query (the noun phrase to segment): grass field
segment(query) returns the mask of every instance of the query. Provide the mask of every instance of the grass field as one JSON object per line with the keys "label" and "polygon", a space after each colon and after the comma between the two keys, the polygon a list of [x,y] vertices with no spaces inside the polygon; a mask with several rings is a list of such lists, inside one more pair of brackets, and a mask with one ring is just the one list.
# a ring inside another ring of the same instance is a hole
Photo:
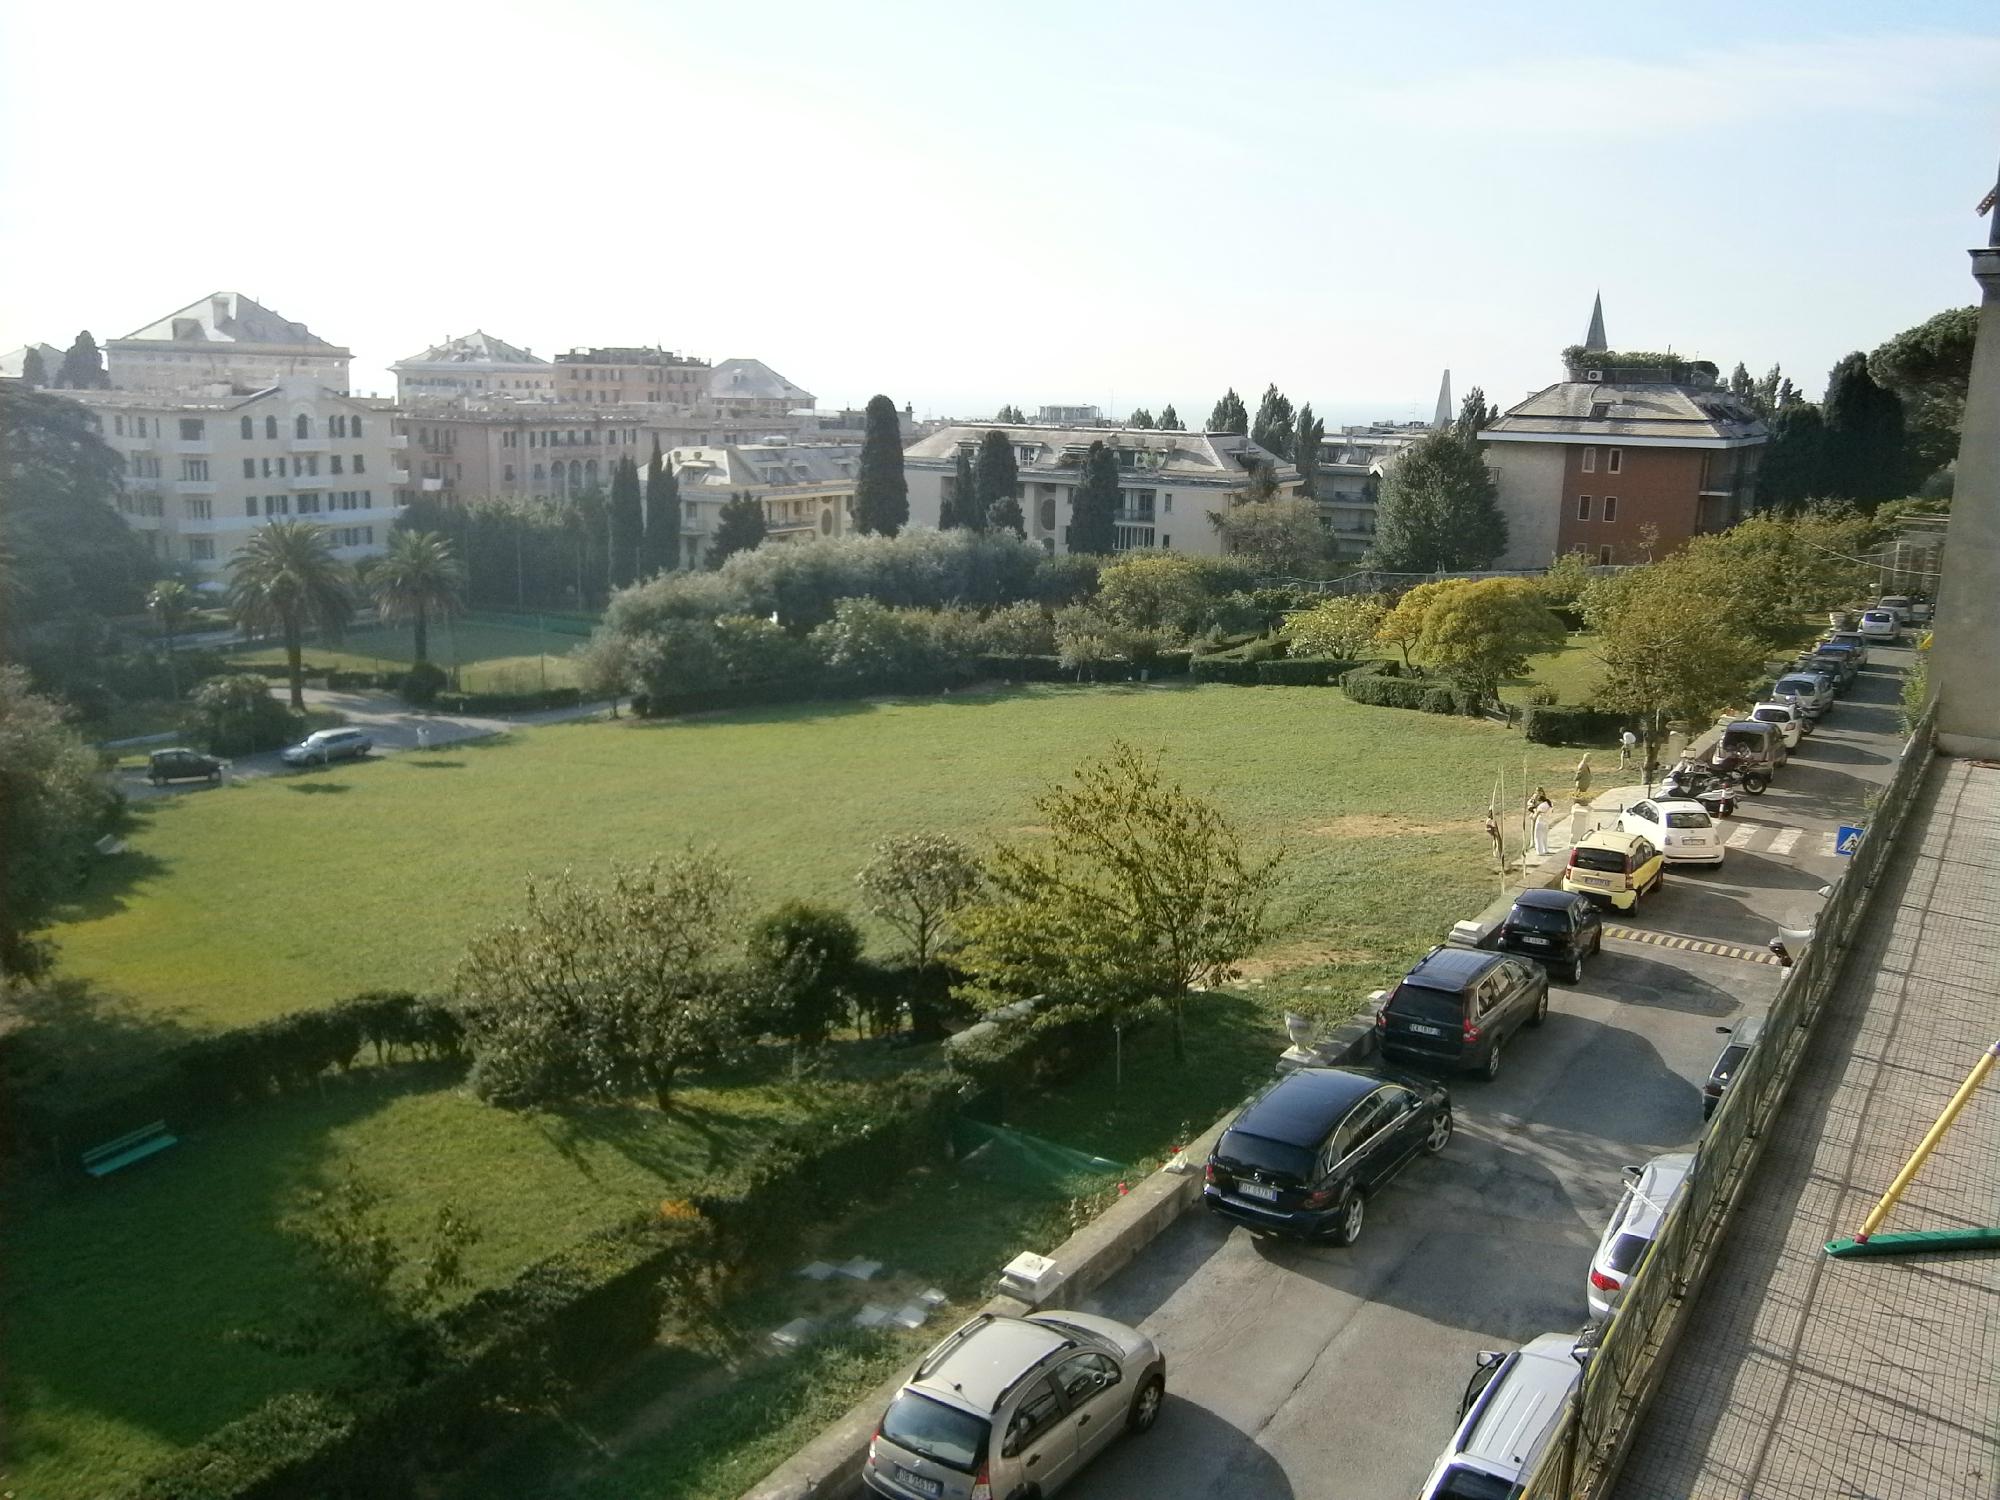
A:
{"label": "grass field", "polygon": [[231,1025],[381,987],[441,985],[471,931],[516,909],[525,877],[572,866],[589,876],[690,840],[713,844],[744,873],[755,905],[798,895],[854,905],[853,875],[879,837],[919,829],[944,830],[977,842],[1034,831],[1033,793],[1117,736],[1162,752],[1168,771],[1220,802],[1253,840],[1291,849],[1287,893],[1298,920],[1275,954],[1288,961],[1391,965],[1484,900],[1493,883],[1478,822],[1497,778],[1562,778],[1573,756],[1531,745],[1495,725],[1356,705],[1327,689],[1161,686],[1043,687],[929,699],[798,705],[692,721],[576,723],[525,730],[501,740],[168,798],[138,807],[130,852],[102,865],[56,933],[64,973],[91,982],[105,999],[184,1027]]}
{"label": "grass field", "polygon": [[[573,630],[541,629],[518,623],[463,618],[433,623],[428,650],[432,661],[448,671],[456,670],[462,690],[481,692],[521,692],[575,684],[577,677],[571,651],[587,639]],[[412,633],[408,627],[369,626],[344,632],[338,640],[309,641],[303,654],[308,665],[339,670],[380,672],[408,666],[413,659]],[[242,650],[231,658],[246,664],[279,664],[284,660],[282,649],[274,644]]]}
{"label": "grass field", "polygon": [[1502,686],[1501,698],[1518,705],[1525,703],[1527,693],[1534,687],[1545,686],[1556,690],[1561,703],[1567,705],[1588,705],[1602,681],[1603,665],[1598,653],[1601,638],[1591,633],[1574,634],[1560,650],[1530,657],[1528,675]]}

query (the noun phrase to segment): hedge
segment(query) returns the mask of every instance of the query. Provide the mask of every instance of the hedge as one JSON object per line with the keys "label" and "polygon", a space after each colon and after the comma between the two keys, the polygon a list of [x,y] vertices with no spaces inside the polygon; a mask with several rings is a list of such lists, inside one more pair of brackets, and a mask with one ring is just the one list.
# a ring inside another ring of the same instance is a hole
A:
{"label": "hedge", "polygon": [[[1341,679],[1341,688],[1350,700],[1367,705],[1422,709],[1426,706],[1426,697],[1437,685],[1423,678],[1407,678],[1385,671],[1379,666],[1346,673]],[[1394,663],[1382,664],[1393,668]]]}
{"label": "hedge", "polygon": [[1243,660],[1234,653],[1220,653],[1195,658],[1191,665],[1191,676],[1198,682],[1215,682],[1254,686],[1259,682],[1259,667],[1268,664]]}
{"label": "hedge", "polygon": [[1557,705],[1531,705],[1524,711],[1522,725],[1525,736],[1531,742],[1549,745],[1568,745],[1600,743],[1615,737],[1628,722],[1627,715],[1579,706]]}
{"label": "hedge", "polygon": [[1266,661],[1255,664],[1256,682],[1266,685],[1336,685],[1347,673],[1367,664],[1338,658],[1289,657],[1281,660]]}
{"label": "hedge", "polygon": [[[526,693],[479,693],[445,692],[437,695],[433,706],[441,712],[478,714],[524,712],[578,706],[583,700],[582,691],[575,687],[559,687]],[[400,676],[393,681],[400,684]]]}

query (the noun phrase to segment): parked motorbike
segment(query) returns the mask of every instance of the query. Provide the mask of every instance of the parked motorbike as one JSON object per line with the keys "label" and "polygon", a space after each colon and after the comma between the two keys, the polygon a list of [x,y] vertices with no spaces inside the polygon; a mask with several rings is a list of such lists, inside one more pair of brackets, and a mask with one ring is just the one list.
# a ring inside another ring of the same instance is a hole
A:
{"label": "parked motorbike", "polygon": [[1711,761],[1710,773],[1723,779],[1725,784],[1732,783],[1741,790],[1752,795],[1762,795],[1769,787],[1770,775],[1760,764],[1755,767],[1742,756],[1724,756]]}
{"label": "parked motorbike", "polygon": [[1740,777],[1728,774],[1718,774],[1699,767],[1682,766],[1670,772],[1661,784],[1661,794],[1666,797],[1696,801],[1715,818],[1727,818],[1735,815],[1740,795],[1747,789]]}

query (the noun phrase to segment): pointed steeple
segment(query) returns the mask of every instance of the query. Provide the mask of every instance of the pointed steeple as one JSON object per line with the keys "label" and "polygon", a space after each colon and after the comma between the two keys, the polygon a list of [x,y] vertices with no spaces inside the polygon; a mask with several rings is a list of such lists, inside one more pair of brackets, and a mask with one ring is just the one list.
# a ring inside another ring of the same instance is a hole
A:
{"label": "pointed steeple", "polygon": [[1595,352],[1608,351],[1609,347],[1604,325],[1601,296],[1599,291],[1594,300],[1593,309],[1587,334],[1582,347],[1585,352]]}
{"label": "pointed steeple", "polygon": [[1432,427],[1440,430],[1451,426],[1455,418],[1455,413],[1452,405],[1450,372],[1447,368],[1443,373]]}

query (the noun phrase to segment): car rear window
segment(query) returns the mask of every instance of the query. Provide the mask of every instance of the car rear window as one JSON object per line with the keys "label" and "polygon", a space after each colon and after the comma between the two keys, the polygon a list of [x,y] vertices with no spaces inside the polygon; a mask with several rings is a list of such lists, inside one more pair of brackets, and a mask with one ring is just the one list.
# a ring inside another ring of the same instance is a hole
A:
{"label": "car rear window", "polygon": [[1712,1071],[1712,1076],[1721,1081],[1726,1081],[1732,1078],[1748,1052],[1748,1047],[1732,1045],[1724,1049]]}
{"label": "car rear window", "polygon": [[1736,733],[1725,734],[1721,742],[1721,747],[1725,753],[1761,753],[1765,746],[1765,739],[1760,734]]}
{"label": "car rear window", "polygon": [[1545,908],[1516,905],[1512,909],[1507,920],[1508,925],[1542,933],[1568,933],[1571,923],[1567,912]]}
{"label": "car rear window", "polygon": [[1625,1233],[1615,1237],[1608,1260],[1612,1269],[1621,1273],[1629,1273],[1636,1268],[1650,1243],[1650,1238],[1641,1235]]}
{"label": "car rear window", "polygon": [[1512,1482],[1485,1472],[1460,1466],[1455,1466],[1447,1471],[1438,1487],[1431,1493],[1439,1500],[1507,1500],[1516,1493]]}
{"label": "car rear window", "polygon": [[991,1426],[985,1419],[906,1390],[891,1404],[881,1423],[881,1435],[899,1446],[952,1469],[971,1474],[985,1461]]}
{"label": "car rear window", "polygon": [[1447,991],[1406,981],[1399,985],[1388,1001],[1386,1008],[1390,1014],[1401,1018],[1423,1022],[1456,1025],[1462,1019],[1464,1003],[1462,993],[1456,990]]}
{"label": "car rear window", "polygon": [[1626,873],[1626,855],[1623,851],[1589,846],[1578,846],[1572,850],[1572,862],[1576,867],[1599,872]]}
{"label": "car rear window", "polygon": [[1790,721],[1791,715],[1789,709],[1779,708],[1760,708],[1753,711],[1753,717],[1762,722],[1783,724]]}
{"label": "car rear window", "polygon": [[1665,826],[1671,829],[1699,829],[1713,826],[1710,817],[1705,812],[1691,811],[1670,811],[1665,816]]}
{"label": "car rear window", "polygon": [[1812,679],[1800,677],[1788,677],[1778,681],[1776,686],[1779,691],[1809,696],[1816,695],[1817,685]]}
{"label": "car rear window", "polygon": [[1312,1175],[1313,1153],[1308,1149],[1233,1129],[1224,1133],[1216,1153],[1219,1160],[1233,1168],[1271,1172],[1303,1181]]}

